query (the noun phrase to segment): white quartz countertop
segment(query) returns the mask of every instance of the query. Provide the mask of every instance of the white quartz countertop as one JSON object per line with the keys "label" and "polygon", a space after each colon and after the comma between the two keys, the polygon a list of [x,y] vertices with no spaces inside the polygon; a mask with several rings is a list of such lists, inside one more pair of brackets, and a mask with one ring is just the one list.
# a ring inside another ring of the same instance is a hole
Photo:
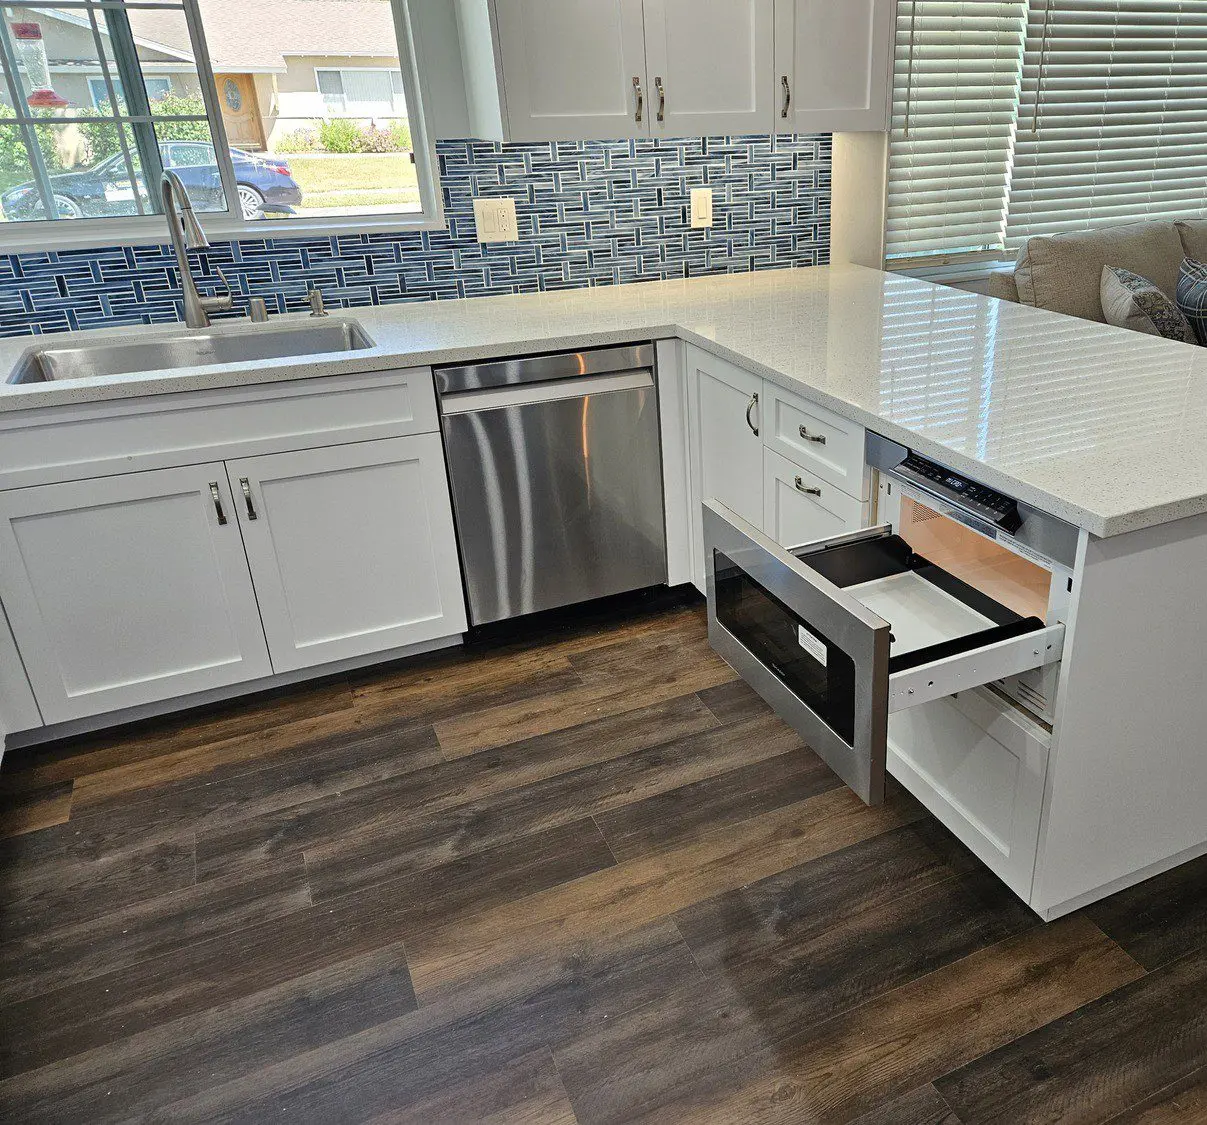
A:
{"label": "white quartz countertop", "polygon": [[[251,368],[228,365],[18,386],[0,384],[0,421],[12,411],[184,391],[678,336],[1055,516],[1105,537],[1207,511],[1207,349],[1176,343],[857,266],[778,271],[515,296],[357,308],[340,314],[361,322],[377,346],[338,356],[268,361]],[[0,375],[6,375],[27,348],[162,333],[171,326],[0,340]]]}

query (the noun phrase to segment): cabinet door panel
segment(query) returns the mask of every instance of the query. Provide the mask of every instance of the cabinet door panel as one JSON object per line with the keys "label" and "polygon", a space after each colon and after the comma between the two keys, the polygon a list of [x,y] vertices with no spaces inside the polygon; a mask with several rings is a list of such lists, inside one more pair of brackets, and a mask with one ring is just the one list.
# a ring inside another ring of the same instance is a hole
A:
{"label": "cabinet door panel", "polygon": [[440,436],[427,434],[228,462],[228,468],[274,668],[282,672],[450,636],[467,627]]}
{"label": "cabinet door panel", "polygon": [[[496,0],[495,10],[502,63],[509,136],[512,141],[648,137],[650,100],[645,77],[645,49],[641,0]],[[636,119],[635,77],[642,87],[645,101],[641,122]]]}
{"label": "cabinet door panel", "polygon": [[[883,131],[889,127],[889,77],[895,8],[894,0],[776,0],[776,65],[775,82],[778,99],[775,119],[778,132]],[[790,85],[790,103],[785,116],[783,80],[786,76]]]}
{"label": "cabinet door panel", "polygon": [[695,347],[688,347],[688,387],[691,421],[693,582],[703,590],[704,576],[703,535],[701,504],[715,499],[759,529],[763,524],[763,443],[757,431],[760,423],[762,379]]}
{"label": "cabinet door panel", "polygon": [[[245,556],[221,463],[12,490],[0,495],[0,593],[44,719],[49,723],[84,717],[261,677],[271,673]],[[227,522],[219,523],[218,506]]]}
{"label": "cabinet door panel", "polygon": [[[652,130],[655,136],[691,136],[766,133],[772,130],[773,98],[767,77],[774,65],[772,37],[774,0],[645,0],[646,40]],[[661,79],[665,106],[657,86]]]}
{"label": "cabinet door panel", "polygon": [[865,504],[809,472],[789,462],[770,449],[765,449],[764,531],[781,546],[793,548],[865,527],[867,508]]}

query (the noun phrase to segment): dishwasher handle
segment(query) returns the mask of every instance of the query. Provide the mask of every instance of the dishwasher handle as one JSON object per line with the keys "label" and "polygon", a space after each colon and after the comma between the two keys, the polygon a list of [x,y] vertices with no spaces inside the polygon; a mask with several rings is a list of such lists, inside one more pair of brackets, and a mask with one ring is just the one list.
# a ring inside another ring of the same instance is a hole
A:
{"label": "dishwasher handle", "polygon": [[515,384],[507,386],[442,395],[439,400],[443,415],[449,415],[554,402],[612,392],[653,389],[654,381],[650,369],[622,373],[562,379],[533,384]]}

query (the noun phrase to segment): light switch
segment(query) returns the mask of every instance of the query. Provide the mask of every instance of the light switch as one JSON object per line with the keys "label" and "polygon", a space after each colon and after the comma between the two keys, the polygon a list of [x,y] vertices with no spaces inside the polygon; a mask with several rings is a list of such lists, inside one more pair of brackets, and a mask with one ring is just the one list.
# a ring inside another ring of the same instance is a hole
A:
{"label": "light switch", "polygon": [[706,228],[713,226],[713,196],[712,189],[708,187],[691,189],[691,228]]}
{"label": "light switch", "polygon": [[507,242],[518,241],[518,228],[515,199],[511,197],[484,197],[474,199],[474,210],[477,238],[480,243]]}

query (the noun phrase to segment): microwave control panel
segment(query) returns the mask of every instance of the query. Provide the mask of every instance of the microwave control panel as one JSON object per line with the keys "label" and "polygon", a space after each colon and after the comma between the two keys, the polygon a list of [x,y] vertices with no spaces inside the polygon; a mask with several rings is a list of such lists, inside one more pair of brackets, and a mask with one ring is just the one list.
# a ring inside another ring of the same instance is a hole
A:
{"label": "microwave control panel", "polygon": [[927,490],[945,498],[1011,535],[1022,525],[1022,519],[1015,501],[1009,497],[985,486],[970,480],[944,467],[911,452],[896,468],[896,472],[907,479],[911,479]]}

